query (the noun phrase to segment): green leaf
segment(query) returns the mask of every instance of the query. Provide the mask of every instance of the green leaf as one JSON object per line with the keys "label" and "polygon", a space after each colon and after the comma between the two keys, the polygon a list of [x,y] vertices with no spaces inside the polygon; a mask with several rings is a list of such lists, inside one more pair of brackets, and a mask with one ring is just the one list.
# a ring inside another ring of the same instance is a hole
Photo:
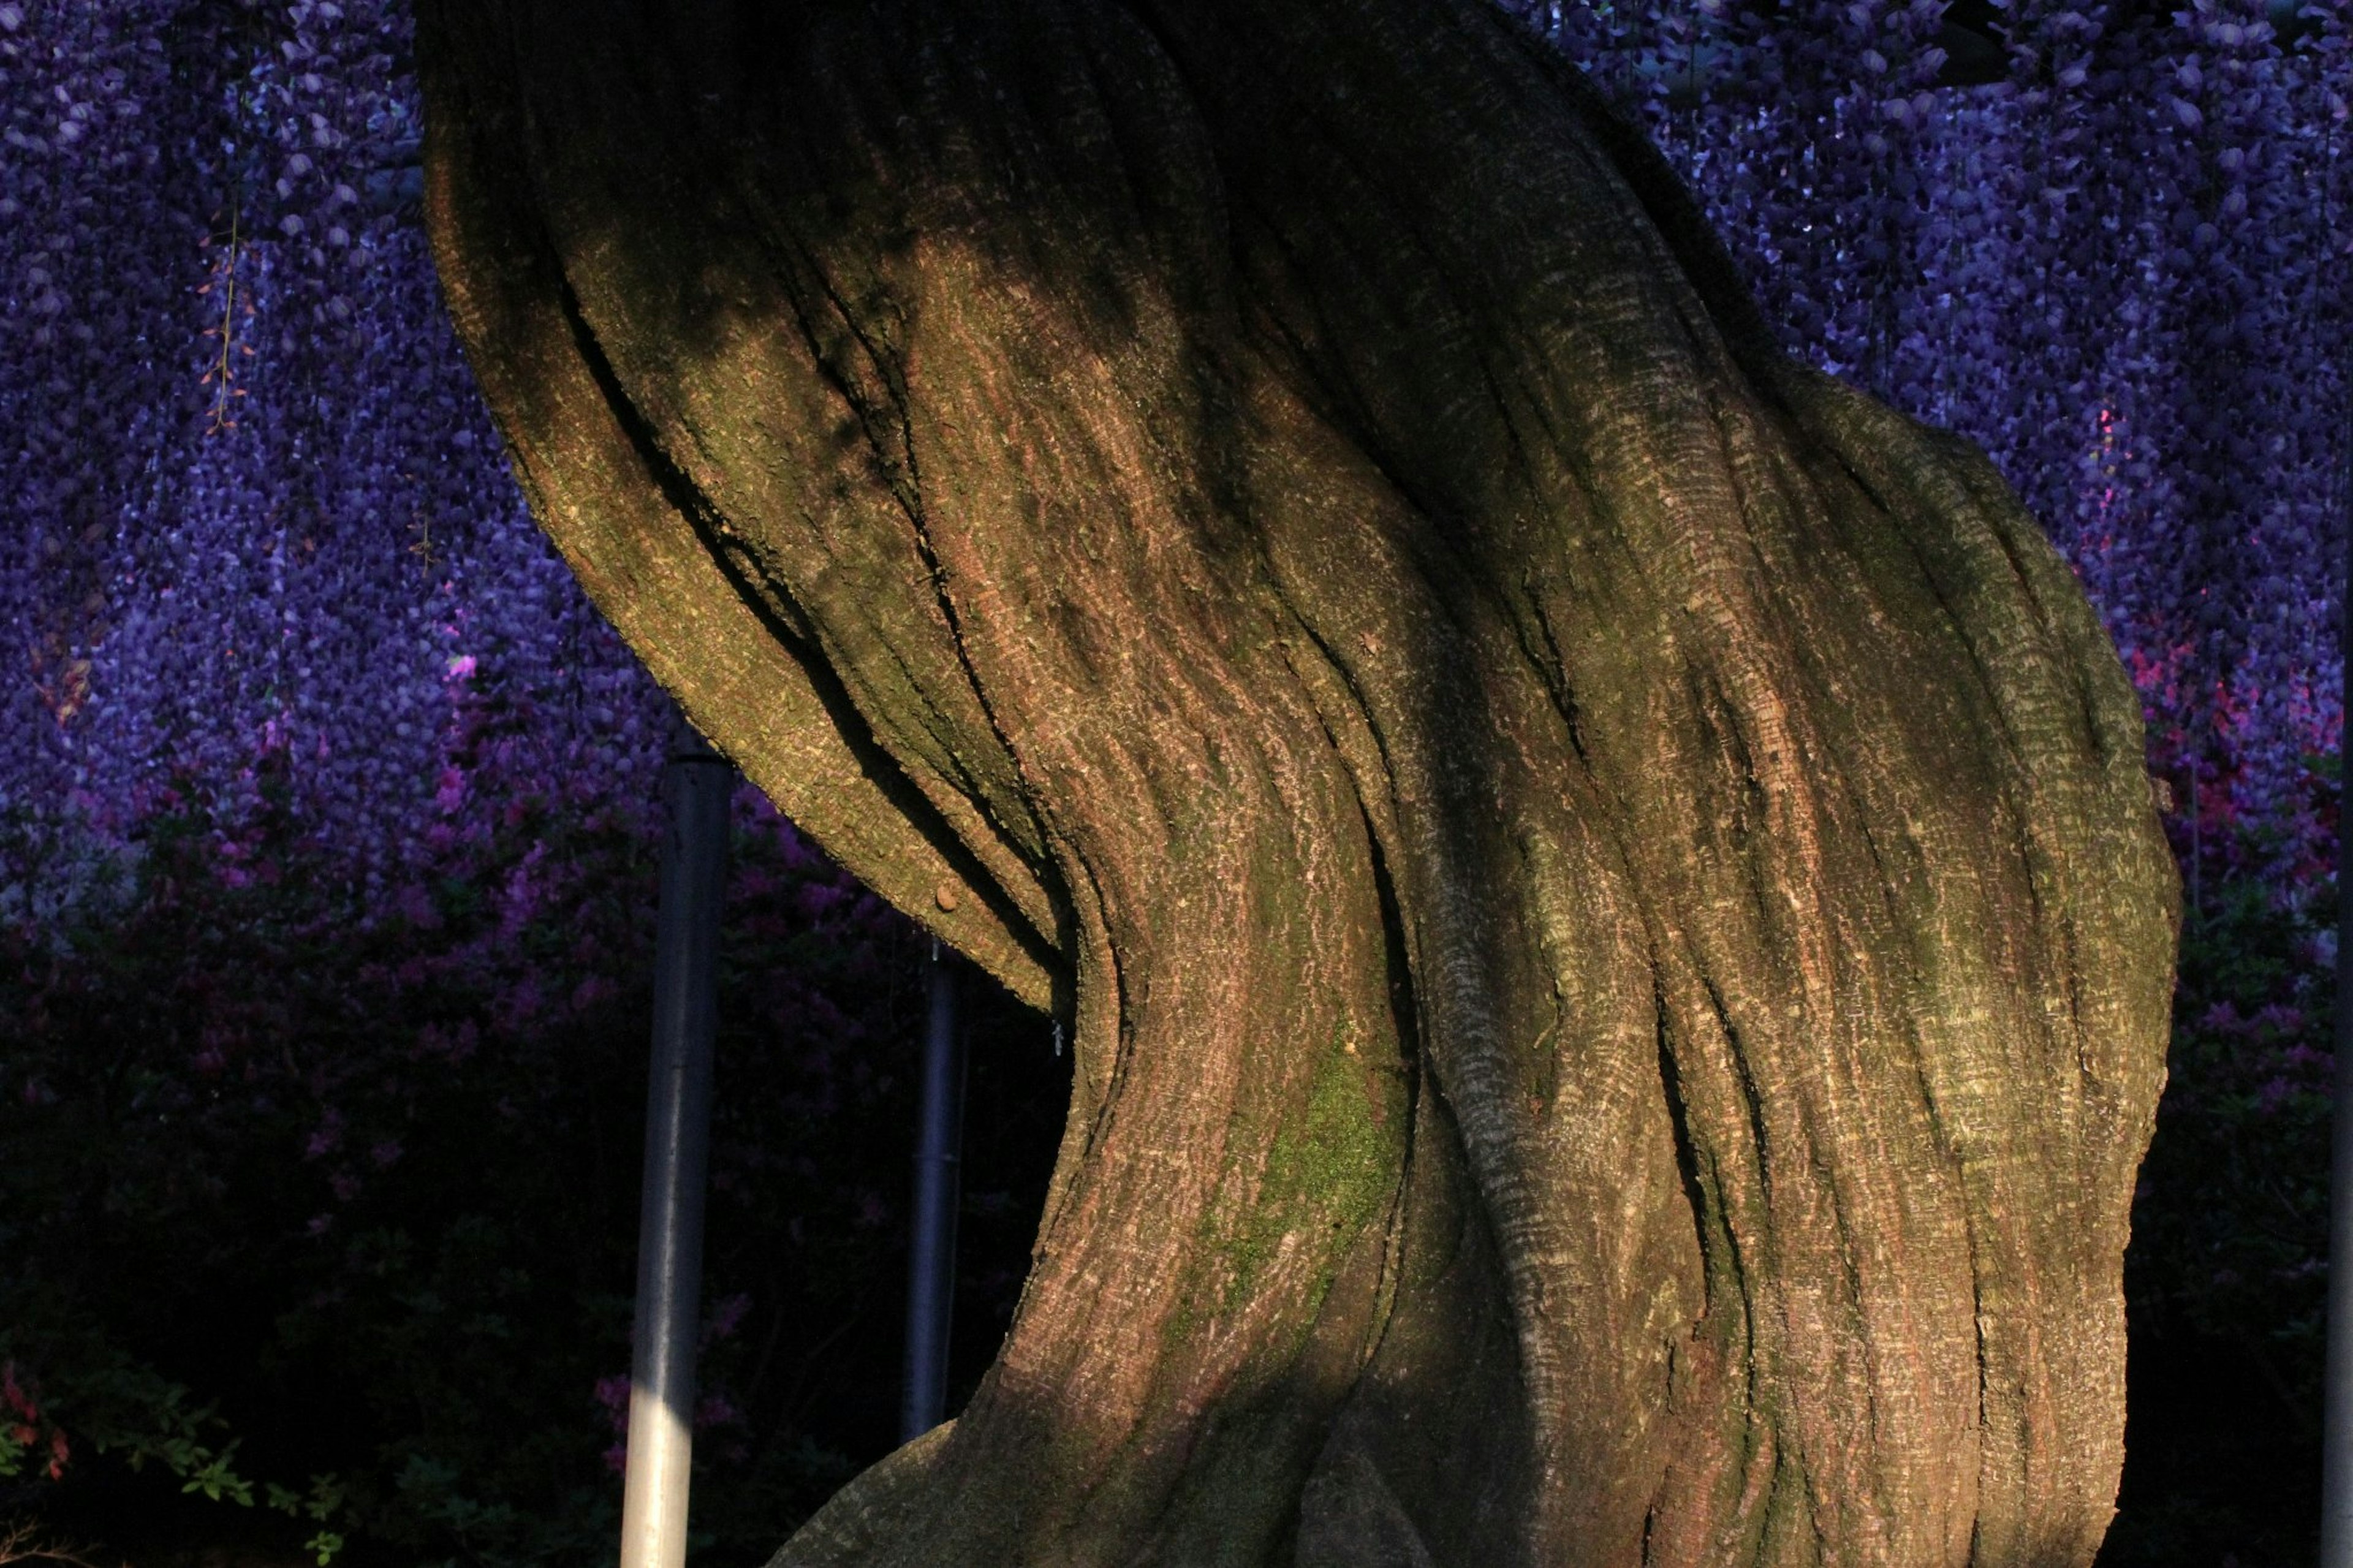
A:
{"label": "green leaf", "polygon": [[182,1489],[185,1494],[200,1493],[212,1500],[231,1500],[245,1508],[254,1506],[253,1484],[236,1474],[230,1464],[238,1443],[233,1439],[220,1453],[207,1455],[202,1450],[196,1450],[203,1461],[190,1471]]}

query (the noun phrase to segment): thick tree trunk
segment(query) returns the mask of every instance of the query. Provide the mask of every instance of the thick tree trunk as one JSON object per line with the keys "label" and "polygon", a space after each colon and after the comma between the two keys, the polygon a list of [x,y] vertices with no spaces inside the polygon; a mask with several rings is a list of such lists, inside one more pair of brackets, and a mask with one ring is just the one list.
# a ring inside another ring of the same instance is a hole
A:
{"label": "thick tree trunk", "polygon": [[428,217],[451,307],[538,517],[602,608],[726,753],[856,873],[1074,1031],[1077,1086],[1027,1294],[998,1362],[961,1418],[860,1479],[784,1549],[780,1564],[2082,1564],[2111,1512],[2124,1420],[2120,1252],[2161,1073],[2178,889],[2144,772],[2138,703],[2075,583],[1978,453],[1780,360],[1672,174],[1564,64],[1468,0],[903,0],[902,5],[427,0]]}

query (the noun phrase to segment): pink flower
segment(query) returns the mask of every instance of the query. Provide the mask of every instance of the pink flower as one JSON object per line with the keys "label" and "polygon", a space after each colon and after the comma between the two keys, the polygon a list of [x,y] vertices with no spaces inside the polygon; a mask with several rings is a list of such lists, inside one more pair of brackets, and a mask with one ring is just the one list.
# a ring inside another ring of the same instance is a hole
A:
{"label": "pink flower", "polygon": [[437,929],[441,922],[439,915],[427,890],[421,885],[412,883],[403,887],[394,896],[392,901],[394,912],[407,922],[425,930]]}
{"label": "pink flower", "polygon": [[322,1157],[339,1146],[344,1127],[343,1120],[339,1111],[330,1109],[306,1142],[303,1154],[306,1160]]}
{"label": "pink flower", "polygon": [[705,1346],[732,1338],[752,1307],[752,1299],[748,1293],[739,1292],[723,1298],[713,1303],[701,1338]]}
{"label": "pink flower", "polygon": [[2274,1003],[2266,1005],[2256,1015],[2253,1022],[2257,1026],[2266,1027],[2283,1034],[2292,1033],[2303,1027],[2305,1020],[2302,1011],[2292,1005]]}
{"label": "pink flower", "polygon": [[36,1422],[40,1418],[37,1407],[31,1395],[17,1381],[14,1360],[0,1363],[0,1402],[25,1422]]}
{"label": "pink flower", "polygon": [[544,1001],[539,982],[535,976],[527,976],[501,993],[494,1005],[500,1025],[511,1032],[521,1033],[541,1011]]}

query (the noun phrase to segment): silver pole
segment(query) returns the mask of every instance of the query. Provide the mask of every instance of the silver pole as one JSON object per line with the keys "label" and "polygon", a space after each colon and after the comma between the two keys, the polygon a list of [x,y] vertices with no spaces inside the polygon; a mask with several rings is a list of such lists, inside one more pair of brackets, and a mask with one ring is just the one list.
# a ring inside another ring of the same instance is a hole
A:
{"label": "silver pole", "polygon": [[908,1442],[937,1426],[944,1418],[954,1274],[965,1059],[955,1021],[954,974],[939,942],[933,942],[929,964],[929,1016],[923,1068],[917,1146],[915,1154],[901,1439]]}
{"label": "silver pole", "polygon": [[[2337,889],[2338,903],[2332,1143],[2332,1173],[2324,1409],[2323,1509],[2320,1568],[2353,1568],[2353,816],[2344,808],[2353,794],[2341,766]],[[2341,583],[2340,656],[2346,664],[2347,689],[2340,700],[2353,720],[2353,516],[2348,517],[2348,564]],[[2347,484],[2348,502],[2353,502],[2353,426],[2347,430]]]}
{"label": "silver pole", "polygon": [[622,1529],[621,1568],[682,1568],[685,1547],[716,990],[716,956],[733,772],[681,714],[676,718],[664,783],[670,816],[661,862],[653,1028]]}
{"label": "silver pole", "polygon": [[2324,1407],[2324,1453],[2320,1568],[2353,1568],[2353,824],[2340,810],[2337,880],[2339,903],[2332,1142],[2332,1171]]}

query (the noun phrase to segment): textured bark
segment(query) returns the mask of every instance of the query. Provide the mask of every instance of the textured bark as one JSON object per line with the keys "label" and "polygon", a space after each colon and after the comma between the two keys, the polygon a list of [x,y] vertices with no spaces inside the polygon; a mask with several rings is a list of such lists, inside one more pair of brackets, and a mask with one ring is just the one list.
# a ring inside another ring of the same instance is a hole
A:
{"label": "textured bark", "polygon": [[2161,1073],[2178,890],[2144,773],[2139,705],[2077,585],[1978,452],[1781,360],[1672,175],[1564,64],[1466,0],[916,0],[876,5],[431,0],[421,6],[429,218],[449,302],[536,514],[601,607],[717,744],[844,864],[1073,1031],[1077,1084],[1029,1287],[1001,1355],[962,1418],[860,1478],[785,1548],[779,1564],[2078,1564],[2089,1563],[2112,1510],[2124,1419],[2120,1253]]}

